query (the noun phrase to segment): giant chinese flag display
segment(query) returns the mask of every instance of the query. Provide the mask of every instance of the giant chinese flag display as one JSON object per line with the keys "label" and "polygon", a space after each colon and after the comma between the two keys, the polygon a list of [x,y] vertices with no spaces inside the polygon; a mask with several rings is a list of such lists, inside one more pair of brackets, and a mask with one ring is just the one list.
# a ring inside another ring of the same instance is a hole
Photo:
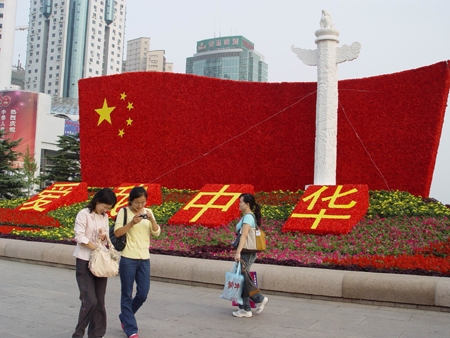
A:
{"label": "giant chinese flag display", "polygon": [[[316,83],[258,83],[230,81],[182,74],[143,72],[84,79],[79,81],[80,126],[82,179],[90,186],[117,186],[124,182],[157,183],[169,188],[199,189],[206,184],[252,184],[256,191],[299,190],[314,182],[314,162]],[[449,69],[445,61],[429,66],[394,74],[339,82],[339,98],[337,152],[337,184],[367,184],[371,190],[393,189],[408,191],[416,195],[428,196],[430,188],[441,132],[449,87]]]}

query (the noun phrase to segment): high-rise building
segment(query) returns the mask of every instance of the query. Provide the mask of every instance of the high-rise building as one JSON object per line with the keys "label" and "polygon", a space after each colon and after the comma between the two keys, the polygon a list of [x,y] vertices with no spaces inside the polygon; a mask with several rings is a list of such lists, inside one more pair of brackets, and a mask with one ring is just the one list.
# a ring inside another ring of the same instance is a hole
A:
{"label": "high-rise building", "polygon": [[125,22],[125,0],[31,0],[28,36],[28,42],[25,81],[25,89],[62,97],[78,97],[78,79],[122,73],[122,62]]}
{"label": "high-rise building", "polygon": [[264,61],[264,56],[254,50],[254,44],[242,36],[228,36],[198,41],[197,44],[197,53],[192,57],[188,57],[186,61],[186,74],[191,74],[222,79],[227,79],[239,81],[260,82],[268,82],[268,66]]}
{"label": "high-rise building", "polygon": [[150,51],[150,38],[146,37],[142,37],[127,41],[127,47],[126,72],[152,71],[161,72],[173,72],[173,63],[166,63],[165,50],[158,50]]}
{"label": "high-rise building", "polygon": [[11,85],[11,76],[13,56],[15,27],[16,17],[17,0],[0,0],[0,90],[9,89]]}

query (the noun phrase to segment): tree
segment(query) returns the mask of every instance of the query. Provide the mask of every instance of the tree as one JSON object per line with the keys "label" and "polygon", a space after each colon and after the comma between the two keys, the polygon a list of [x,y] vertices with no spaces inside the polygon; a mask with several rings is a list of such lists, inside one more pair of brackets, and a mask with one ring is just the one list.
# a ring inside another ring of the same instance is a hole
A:
{"label": "tree", "polygon": [[39,178],[34,177],[37,170],[37,163],[36,163],[34,155],[30,155],[29,148],[27,145],[27,149],[23,159],[24,163],[23,172],[26,179],[26,183],[25,183],[27,190],[27,194],[28,198],[29,198],[33,189],[33,185],[39,183]]}
{"label": "tree", "polygon": [[57,145],[59,149],[55,156],[45,156],[50,160],[51,164],[46,168],[42,169],[46,171],[40,175],[41,182],[45,182],[49,185],[56,182],[65,182],[70,181],[81,182],[80,149],[79,133],[74,135],[67,135],[59,136]]}
{"label": "tree", "polygon": [[0,198],[4,198],[11,199],[22,195],[21,189],[25,186],[18,169],[14,167],[14,162],[18,160],[20,154],[13,149],[20,143],[22,139],[16,141],[12,141],[11,138],[6,138],[6,133],[2,130],[0,130]]}

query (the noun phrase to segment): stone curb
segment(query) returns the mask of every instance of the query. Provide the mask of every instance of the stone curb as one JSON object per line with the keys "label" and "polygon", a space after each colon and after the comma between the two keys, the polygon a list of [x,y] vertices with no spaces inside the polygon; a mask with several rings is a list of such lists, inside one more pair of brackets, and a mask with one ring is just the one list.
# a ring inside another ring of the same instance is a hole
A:
{"label": "stone curb", "polygon": [[[437,277],[331,270],[323,269],[279,266],[263,264],[255,264],[251,267],[257,274],[259,287],[267,293],[286,294],[302,297],[308,297],[320,299],[357,302],[378,305],[431,309],[450,312],[450,278]],[[223,286],[225,272],[230,270],[233,262],[227,261],[211,260],[151,254],[151,275],[157,279],[181,283],[201,284],[219,287]],[[62,266],[74,268],[75,264],[73,253],[76,247],[68,245],[7,239],[0,238],[0,257],[36,262],[36,263]]]}

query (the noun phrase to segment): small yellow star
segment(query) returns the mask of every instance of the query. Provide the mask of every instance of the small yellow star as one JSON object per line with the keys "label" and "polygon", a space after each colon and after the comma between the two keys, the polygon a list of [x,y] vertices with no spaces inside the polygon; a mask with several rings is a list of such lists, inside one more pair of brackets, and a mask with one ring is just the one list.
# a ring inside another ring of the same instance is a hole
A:
{"label": "small yellow star", "polygon": [[108,121],[111,125],[112,124],[110,115],[115,108],[116,107],[108,107],[106,98],[105,97],[103,107],[100,109],[95,109],[95,110],[100,116],[98,123],[98,126],[104,120]]}
{"label": "small yellow star", "polygon": [[133,105],[133,103],[129,102],[127,108],[130,110],[134,108]]}
{"label": "small yellow star", "polygon": [[132,121],[130,117],[127,121],[126,119],[127,125],[132,125],[133,119]]}
{"label": "small yellow star", "polygon": [[119,131],[119,135],[117,136],[123,137],[124,133],[124,130],[122,129],[120,130]]}
{"label": "small yellow star", "polygon": [[126,100],[124,99],[128,96],[124,93],[126,92],[120,94],[121,96],[121,100]]}

